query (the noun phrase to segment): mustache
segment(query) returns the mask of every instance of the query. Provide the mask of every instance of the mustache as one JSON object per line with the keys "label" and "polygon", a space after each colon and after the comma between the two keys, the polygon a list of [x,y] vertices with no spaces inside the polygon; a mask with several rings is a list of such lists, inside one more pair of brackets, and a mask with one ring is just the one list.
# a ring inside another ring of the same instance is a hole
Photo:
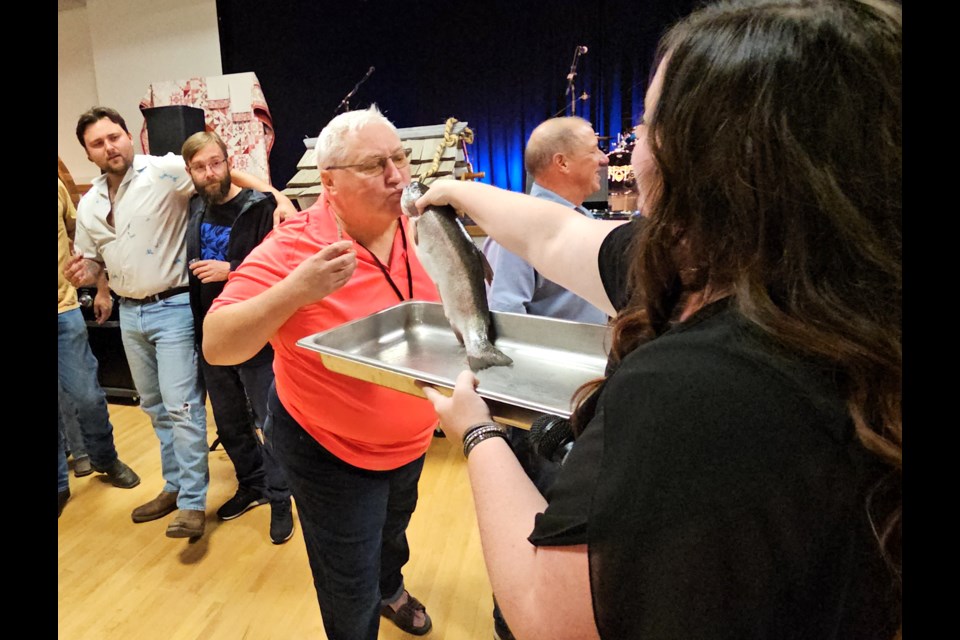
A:
{"label": "mustache", "polygon": [[230,190],[232,182],[228,172],[223,179],[199,184],[194,183],[196,190],[207,203],[216,204],[223,201]]}

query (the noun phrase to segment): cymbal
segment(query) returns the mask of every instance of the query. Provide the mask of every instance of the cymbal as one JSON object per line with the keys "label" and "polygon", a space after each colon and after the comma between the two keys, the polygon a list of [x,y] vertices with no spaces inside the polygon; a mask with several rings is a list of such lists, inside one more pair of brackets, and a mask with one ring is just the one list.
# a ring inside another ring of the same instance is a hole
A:
{"label": "cymbal", "polygon": [[597,136],[598,140],[608,140],[613,139],[614,136]]}

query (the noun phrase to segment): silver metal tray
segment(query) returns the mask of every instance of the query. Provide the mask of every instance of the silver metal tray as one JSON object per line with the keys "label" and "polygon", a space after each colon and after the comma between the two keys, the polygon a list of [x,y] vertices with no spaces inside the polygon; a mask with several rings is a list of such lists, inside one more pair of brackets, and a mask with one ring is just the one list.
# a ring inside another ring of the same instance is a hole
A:
{"label": "silver metal tray", "polygon": [[[604,326],[511,313],[493,312],[492,317],[496,346],[514,361],[512,365],[491,367],[476,373],[479,382],[478,393],[487,400],[496,419],[515,426],[527,427],[542,412],[568,417],[572,410],[571,400],[574,392],[583,383],[603,375],[606,359],[608,329]],[[424,381],[450,394],[460,372],[468,367],[464,348],[458,342],[438,303],[412,301],[402,303],[372,315],[302,339],[297,343],[300,347],[317,352],[329,370],[423,398],[415,382]]]}

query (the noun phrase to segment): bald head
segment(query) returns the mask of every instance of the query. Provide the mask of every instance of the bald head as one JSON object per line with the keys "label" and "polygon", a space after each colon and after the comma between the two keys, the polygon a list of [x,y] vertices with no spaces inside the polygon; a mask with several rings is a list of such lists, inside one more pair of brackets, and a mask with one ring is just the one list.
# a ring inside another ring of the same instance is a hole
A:
{"label": "bald head", "polygon": [[599,189],[599,168],[608,164],[606,156],[598,147],[596,134],[588,121],[579,116],[550,118],[533,129],[526,146],[524,156],[525,168],[538,184],[556,193],[576,205],[582,204],[585,198]]}
{"label": "bald head", "polygon": [[578,116],[551,118],[541,123],[534,129],[529,138],[524,153],[524,162],[526,171],[536,178],[550,163],[555,153],[570,154],[574,145],[574,134],[578,129],[589,128],[592,132],[592,127],[588,121]]}

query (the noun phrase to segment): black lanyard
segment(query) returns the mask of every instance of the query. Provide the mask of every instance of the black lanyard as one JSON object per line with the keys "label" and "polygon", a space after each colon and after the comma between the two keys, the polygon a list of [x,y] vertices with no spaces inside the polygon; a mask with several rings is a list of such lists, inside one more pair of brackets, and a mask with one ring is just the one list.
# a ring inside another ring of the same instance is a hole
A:
{"label": "black lanyard", "polygon": [[[375,255],[361,243],[355,240],[357,244],[364,248],[371,256],[387,281],[401,302],[405,301],[399,289],[391,277],[387,269]],[[401,236],[408,282],[408,289],[409,299],[413,298],[413,290],[411,270],[407,253],[407,243],[402,221],[398,222]]]}

